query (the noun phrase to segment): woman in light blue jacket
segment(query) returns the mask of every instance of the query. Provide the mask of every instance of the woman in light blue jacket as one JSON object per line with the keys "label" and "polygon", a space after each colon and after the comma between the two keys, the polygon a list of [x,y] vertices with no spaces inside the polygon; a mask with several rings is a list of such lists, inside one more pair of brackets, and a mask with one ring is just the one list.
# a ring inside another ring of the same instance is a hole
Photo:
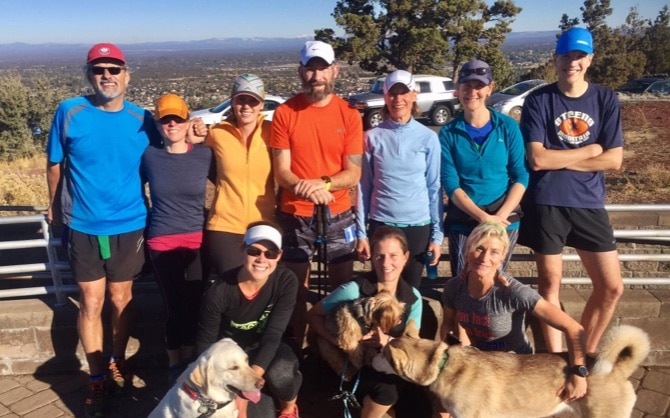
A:
{"label": "woman in light blue jacket", "polygon": [[440,180],[440,145],[436,133],[413,118],[418,114],[417,97],[413,75],[406,71],[398,70],[387,76],[384,85],[385,108],[382,113],[387,117],[380,125],[366,132],[364,144],[364,155],[361,179],[358,188],[357,213],[357,251],[361,262],[370,258],[370,247],[368,239],[381,224],[398,227],[406,234],[409,244],[410,257],[402,276],[412,287],[419,288],[424,264],[424,255],[428,250],[435,256],[430,265],[437,266],[441,252],[441,245],[444,237],[441,219],[443,208]]}

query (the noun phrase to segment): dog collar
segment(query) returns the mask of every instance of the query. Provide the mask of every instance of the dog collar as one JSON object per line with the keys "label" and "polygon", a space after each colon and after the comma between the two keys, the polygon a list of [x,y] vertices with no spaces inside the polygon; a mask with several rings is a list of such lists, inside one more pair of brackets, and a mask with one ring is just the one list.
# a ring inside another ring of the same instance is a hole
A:
{"label": "dog collar", "polygon": [[448,349],[445,349],[443,353],[443,356],[439,364],[438,365],[439,372],[441,372],[445,366],[447,361],[449,357],[448,353]]}
{"label": "dog collar", "polygon": [[205,396],[195,388],[192,387],[185,381],[181,387],[186,393],[193,401],[197,401],[201,404],[198,408],[199,418],[209,417],[214,414],[217,410],[222,408],[227,405],[233,401],[228,401],[222,404],[217,403],[211,399]]}

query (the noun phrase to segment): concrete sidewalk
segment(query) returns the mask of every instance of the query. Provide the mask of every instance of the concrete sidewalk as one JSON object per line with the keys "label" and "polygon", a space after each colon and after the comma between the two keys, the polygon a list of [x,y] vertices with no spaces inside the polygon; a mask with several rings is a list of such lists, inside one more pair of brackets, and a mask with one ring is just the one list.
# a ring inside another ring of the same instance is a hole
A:
{"label": "concrete sidewalk", "polygon": [[[0,303],[0,316],[4,329],[0,333],[0,364],[6,364],[4,376],[0,376],[0,417],[82,417],[87,374],[81,370],[80,351],[73,318],[76,308],[72,306],[53,309],[51,305],[25,300]],[[670,290],[654,290],[654,296],[647,290],[628,290],[617,307],[616,322],[640,326],[650,334],[656,354],[647,359],[646,366],[638,369],[631,379],[637,391],[638,399],[633,418],[670,417],[670,367],[668,363],[668,341],[667,326],[670,313]],[[158,366],[164,363],[162,346],[162,314],[156,295],[139,292],[136,296],[142,308],[136,338],[131,339],[129,361],[136,374],[134,389],[129,393],[109,400],[107,417],[116,418],[145,417],[157,404],[169,388],[165,371]],[[340,418],[344,416],[342,402],[329,399],[339,392],[339,379],[325,364],[308,359],[303,364],[304,381],[299,398],[299,405],[302,418]],[[424,316],[427,322],[421,329],[436,331],[439,320],[439,296],[430,289],[426,289]],[[587,291],[565,290],[562,298],[567,312],[574,314],[581,312]],[[21,361],[22,356],[34,356]],[[47,357],[33,357],[41,353]],[[532,402],[532,394],[527,395]]]}
{"label": "concrete sidewalk", "polygon": [[[81,371],[75,373],[48,375],[36,377],[32,375],[0,376],[0,417],[52,418],[59,417],[82,417],[87,375]],[[299,397],[299,405],[302,418],[343,418],[342,402],[329,400],[332,395],[338,392],[339,379],[322,363],[306,361],[304,369],[305,381]],[[127,394],[109,398],[108,412],[105,416],[109,418],[128,418],[145,417],[155,407],[169,387],[163,370],[155,369],[136,369],[135,388]],[[639,396],[632,418],[644,418],[670,417],[670,367],[640,367],[631,379]],[[531,393],[528,401],[532,400]]]}

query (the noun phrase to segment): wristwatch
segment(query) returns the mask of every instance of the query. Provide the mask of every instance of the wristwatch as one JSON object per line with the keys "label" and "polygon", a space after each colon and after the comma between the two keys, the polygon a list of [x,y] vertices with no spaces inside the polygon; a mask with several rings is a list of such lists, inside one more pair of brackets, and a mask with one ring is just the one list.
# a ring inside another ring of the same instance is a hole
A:
{"label": "wristwatch", "polygon": [[575,365],[570,368],[570,373],[582,377],[587,377],[588,375],[588,370],[586,366],[584,365]]}
{"label": "wristwatch", "polygon": [[322,176],[321,178],[325,183],[325,187],[327,191],[329,191],[331,186],[332,181],[330,177],[328,176]]}

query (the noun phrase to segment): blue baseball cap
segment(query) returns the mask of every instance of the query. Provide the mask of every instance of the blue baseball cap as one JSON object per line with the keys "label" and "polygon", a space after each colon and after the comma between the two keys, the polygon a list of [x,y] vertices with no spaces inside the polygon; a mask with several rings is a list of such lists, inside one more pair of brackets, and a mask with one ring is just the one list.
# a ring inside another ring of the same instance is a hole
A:
{"label": "blue baseball cap", "polygon": [[593,38],[590,32],[584,28],[574,27],[562,33],[557,42],[556,47],[556,55],[562,55],[568,53],[571,51],[580,51],[590,55],[594,53],[593,44]]}

